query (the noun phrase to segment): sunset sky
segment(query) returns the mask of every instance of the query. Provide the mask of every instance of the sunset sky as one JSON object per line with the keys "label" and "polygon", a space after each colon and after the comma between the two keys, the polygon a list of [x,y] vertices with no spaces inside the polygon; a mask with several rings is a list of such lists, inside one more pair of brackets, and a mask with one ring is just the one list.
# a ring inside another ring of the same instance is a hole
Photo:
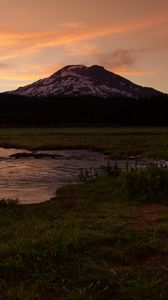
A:
{"label": "sunset sky", "polygon": [[41,78],[47,77],[65,65],[76,64],[81,64],[88,65],[98,64],[139,84],[146,86],[151,86],[164,92],[168,92],[168,0],[143,0],[139,1],[133,0],[46,0],[0,0],[1,17],[0,18],[0,91],[9,90],[25,85]]}

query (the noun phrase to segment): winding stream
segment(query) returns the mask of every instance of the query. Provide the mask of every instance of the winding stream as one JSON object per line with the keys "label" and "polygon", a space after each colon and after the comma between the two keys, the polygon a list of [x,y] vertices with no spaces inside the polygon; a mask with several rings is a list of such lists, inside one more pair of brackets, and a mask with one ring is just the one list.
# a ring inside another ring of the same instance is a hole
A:
{"label": "winding stream", "polygon": [[[32,152],[20,149],[8,149],[0,148],[0,199],[18,199],[19,203],[23,204],[38,203],[47,201],[55,196],[56,190],[63,185],[68,184],[77,183],[79,179],[80,170],[85,169],[99,170],[102,165],[107,165],[107,158],[101,153],[84,150],[63,150],[41,151]],[[146,167],[149,162],[148,160],[141,160],[137,162],[133,159],[128,161],[129,167]],[[117,163],[119,167],[124,169],[126,166],[126,160],[117,160],[111,161],[111,165]],[[166,163],[163,161],[158,161],[158,163]]]}
{"label": "winding stream", "polygon": [[[14,199],[18,199],[19,203],[23,204],[44,202],[55,196],[55,193],[58,188],[63,185],[73,183],[78,183],[80,170],[88,168],[99,169],[102,165],[106,165],[107,161],[104,156],[105,155],[99,153],[83,150],[37,151],[36,154],[44,154],[44,156],[37,159],[32,157],[22,157],[18,158],[11,157],[12,155],[26,153],[30,153],[32,152],[15,149],[6,149],[0,148],[0,199],[7,198]],[[54,159],[49,155],[56,156]]]}

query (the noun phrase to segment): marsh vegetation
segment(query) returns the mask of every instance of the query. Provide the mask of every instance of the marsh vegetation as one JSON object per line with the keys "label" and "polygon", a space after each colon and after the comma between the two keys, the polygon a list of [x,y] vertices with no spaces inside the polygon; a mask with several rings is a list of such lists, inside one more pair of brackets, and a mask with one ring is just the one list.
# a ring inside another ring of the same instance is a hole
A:
{"label": "marsh vegetation", "polygon": [[45,149],[78,149],[97,150],[105,153],[111,158],[117,158],[126,159],[130,157],[145,158],[149,158],[168,159],[168,127],[162,128],[125,128],[115,127],[113,128],[40,128],[18,128],[0,129],[0,146],[9,148],[13,147],[18,148],[23,148],[32,150]]}
{"label": "marsh vegetation", "polygon": [[[167,300],[168,288],[168,205],[168,170],[166,166],[160,167],[152,165],[144,169],[131,169],[121,170],[116,166],[107,165],[98,173],[83,172],[80,177],[82,183],[75,185],[68,185],[59,189],[55,200],[50,202],[36,205],[20,206],[14,201],[9,200],[0,202],[0,299],[5,300],[85,300],[104,300],[108,299],[123,300]],[[8,130],[1,131],[1,145],[7,142],[9,146],[13,145],[30,149],[49,148],[71,147],[97,149],[109,154],[109,156],[128,157],[128,149],[130,149],[129,155],[135,155],[135,149],[139,150],[138,154],[142,157],[150,157],[167,158],[167,139],[168,129],[134,129],[84,129],[68,129]]]}

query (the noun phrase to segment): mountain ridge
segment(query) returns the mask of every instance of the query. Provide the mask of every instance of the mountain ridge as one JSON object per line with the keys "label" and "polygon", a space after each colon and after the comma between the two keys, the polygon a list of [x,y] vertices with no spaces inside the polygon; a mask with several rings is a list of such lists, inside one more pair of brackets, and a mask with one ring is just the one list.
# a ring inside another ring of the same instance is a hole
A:
{"label": "mountain ridge", "polygon": [[110,98],[118,96],[121,97],[121,96],[129,98],[130,97],[135,98],[146,97],[148,98],[154,95],[162,94],[161,92],[154,89],[150,87],[144,87],[134,83],[127,79],[121,76],[107,70],[102,66],[94,65],[87,67],[84,65],[68,65],[59,70],[48,77],[37,81],[33,83],[17,89],[16,90],[7,92],[9,94],[19,95],[23,96],[34,97],[45,97],[52,96],[71,97],[92,96],[106,98]]}

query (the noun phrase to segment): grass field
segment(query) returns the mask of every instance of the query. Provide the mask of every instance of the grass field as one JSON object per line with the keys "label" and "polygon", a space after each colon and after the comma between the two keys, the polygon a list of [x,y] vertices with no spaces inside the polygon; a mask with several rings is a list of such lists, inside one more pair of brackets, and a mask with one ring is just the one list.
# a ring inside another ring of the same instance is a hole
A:
{"label": "grass field", "polygon": [[[63,187],[59,190],[55,201],[35,206],[18,206],[12,202],[0,202],[0,299],[5,300],[83,300],[115,300],[167,300],[168,290],[168,211],[166,194],[168,187],[164,185],[168,180],[168,171],[155,169],[137,171],[115,175],[105,175],[94,179],[88,178],[84,184]],[[153,194],[151,187],[154,178],[157,178],[157,187]],[[145,178],[142,190],[142,174]],[[132,186],[136,182],[136,189]]]}
{"label": "grass field", "polygon": [[139,157],[168,159],[168,128],[86,128],[80,129],[76,128],[62,129],[31,129],[0,129],[0,146],[11,147],[20,147],[30,149],[78,149],[86,149],[102,151],[107,154],[112,158],[127,158],[131,156]]}
{"label": "grass field", "polygon": [[[168,170],[152,166],[142,171],[137,170],[124,173],[113,170],[106,170],[104,175],[94,178],[85,175],[81,184],[63,187],[58,190],[56,199],[51,202],[33,206],[19,206],[14,202],[0,201],[0,300],[167,300],[168,288]],[[167,128],[140,129],[136,128],[130,129],[99,129],[0,129],[0,145],[20,147],[32,149],[47,148],[82,148],[100,150],[115,158],[119,157],[126,158],[132,155],[147,157],[168,158],[167,142],[168,132]]]}

